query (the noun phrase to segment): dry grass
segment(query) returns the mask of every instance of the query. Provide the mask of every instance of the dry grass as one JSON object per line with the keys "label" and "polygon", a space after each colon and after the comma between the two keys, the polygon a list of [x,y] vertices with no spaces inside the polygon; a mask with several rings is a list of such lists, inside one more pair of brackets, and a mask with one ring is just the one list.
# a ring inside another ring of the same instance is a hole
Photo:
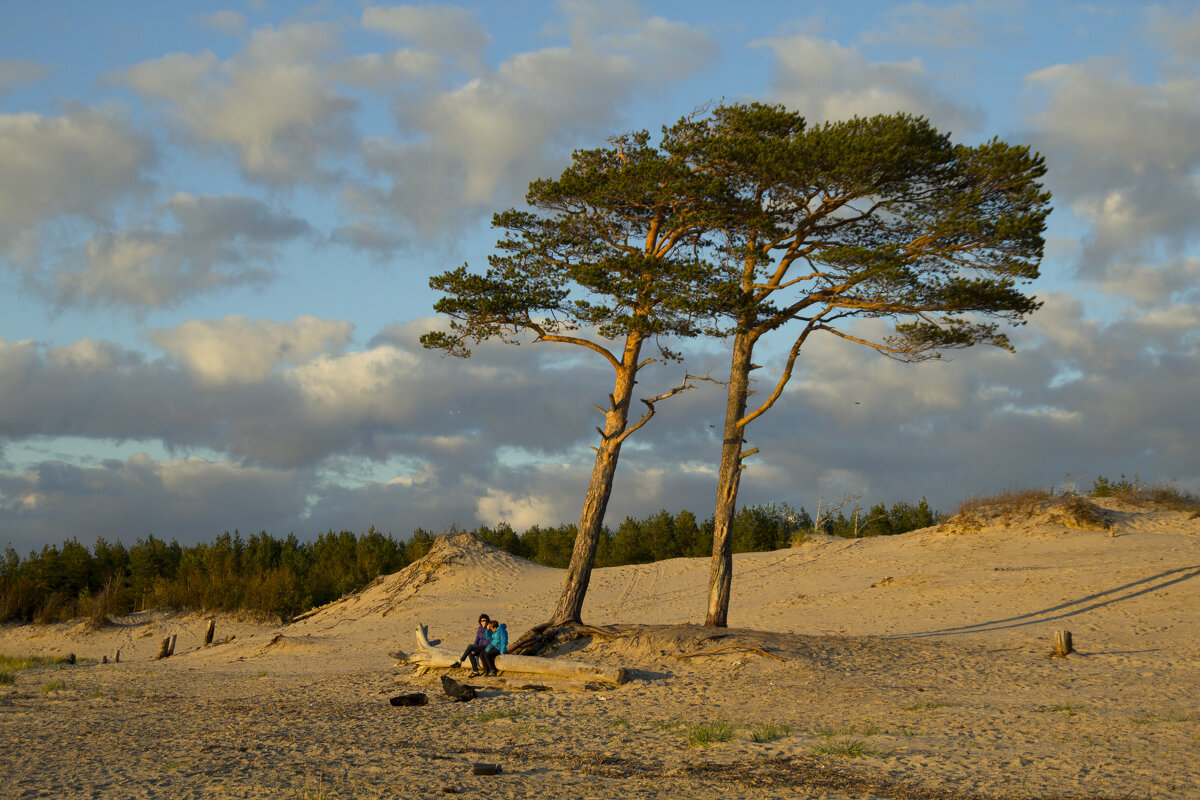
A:
{"label": "dry grass", "polygon": [[972,515],[983,513],[989,516],[995,516],[1020,512],[1031,512],[1045,503],[1056,498],[1052,489],[1013,487],[996,494],[971,496],[961,502],[957,508],[955,516]]}
{"label": "dry grass", "polygon": [[1098,477],[1094,483],[1092,495],[1096,497],[1113,497],[1130,505],[1155,507],[1170,510],[1200,512],[1200,496],[1188,491],[1180,489],[1172,483],[1163,481],[1143,482],[1136,472],[1131,482],[1123,473],[1119,480],[1111,480],[1103,476]]}
{"label": "dry grass", "polygon": [[110,616],[117,612],[119,600],[119,593],[120,587],[119,583],[114,577],[110,577],[103,588],[91,599],[91,605],[88,610],[87,619],[89,626],[98,629],[112,623]]}

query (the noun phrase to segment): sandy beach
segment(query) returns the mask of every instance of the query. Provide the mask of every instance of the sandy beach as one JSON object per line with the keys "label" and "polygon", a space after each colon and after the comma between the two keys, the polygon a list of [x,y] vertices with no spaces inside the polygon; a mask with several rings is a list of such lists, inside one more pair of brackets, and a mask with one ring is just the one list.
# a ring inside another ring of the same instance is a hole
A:
{"label": "sandy beach", "polygon": [[[440,540],[426,558],[288,626],[218,614],[215,646],[202,646],[209,614],[154,611],[132,615],[96,631],[81,621],[47,626],[9,625],[0,630],[0,653],[77,656],[78,662],[21,670],[0,695],[0,798],[406,798],[453,794],[492,798],[736,797],[777,798],[1200,798],[1200,521],[1186,513],[1133,506],[1097,499],[1114,523],[1112,531],[1070,529],[1046,514],[1020,514],[857,541],[819,536],[788,550],[737,555],[729,629],[703,629],[708,560],[686,559],[595,571],[583,617],[610,634],[568,643],[554,657],[626,667],[632,680],[596,691],[524,691],[517,676],[470,680],[479,697],[455,704],[440,691],[441,671],[400,664],[389,652],[414,650],[418,624],[456,650],[470,641],[480,611],[506,622],[513,638],[544,619],[558,595],[565,572],[525,562],[464,535]],[[1055,630],[1071,630],[1077,653],[1050,659]],[[427,706],[393,708],[390,696],[426,692]],[[177,635],[175,656],[155,661],[162,638]],[[480,762],[502,765],[499,775],[473,775]],[[724,727],[726,741],[696,742]]]}

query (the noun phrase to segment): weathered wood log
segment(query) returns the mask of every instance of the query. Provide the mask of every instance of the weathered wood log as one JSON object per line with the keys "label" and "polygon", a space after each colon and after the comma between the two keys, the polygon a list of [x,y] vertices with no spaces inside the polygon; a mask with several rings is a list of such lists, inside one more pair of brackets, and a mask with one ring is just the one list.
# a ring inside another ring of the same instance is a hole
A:
{"label": "weathered wood log", "polygon": [[169,635],[161,642],[159,651],[156,660],[160,660],[166,658],[170,655],[170,642],[171,638]]}
{"label": "weathered wood log", "polygon": [[215,618],[213,618],[208,620],[203,643],[205,647],[211,646],[214,637],[215,629]]}
{"label": "weathered wood log", "polygon": [[[547,675],[620,685],[628,681],[628,671],[624,668],[548,658],[505,654],[497,656],[495,661],[497,669],[502,671],[540,675]],[[421,624],[416,631],[418,650],[411,654],[397,652],[391,654],[401,662],[429,667],[452,668],[458,663],[459,653],[450,649],[432,646],[428,638],[427,626]]]}
{"label": "weathered wood log", "polygon": [[1073,646],[1072,635],[1070,631],[1064,630],[1059,630],[1055,632],[1054,643],[1054,648],[1050,656],[1057,658],[1064,658],[1071,653],[1075,651]]}

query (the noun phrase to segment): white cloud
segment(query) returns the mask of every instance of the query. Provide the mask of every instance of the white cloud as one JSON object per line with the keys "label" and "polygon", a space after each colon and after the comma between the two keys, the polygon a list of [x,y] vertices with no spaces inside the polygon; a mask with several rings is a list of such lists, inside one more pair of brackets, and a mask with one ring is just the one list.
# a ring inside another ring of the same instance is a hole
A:
{"label": "white cloud", "polygon": [[1135,82],[1120,62],[1111,59],[1094,59],[1084,63],[1057,65],[1027,76],[1030,91],[1045,98],[1044,107],[1029,117],[1035,144],[1047,157],[1049,185],[1057,197],[1088,223],[1090,229],[1081,252],[1080,271],[1087,277],[1100,278],[1111,265],[1165,253],[1176,255],[1198,236],[1194,220],[1200,216],[1200,77],[1193,75],[1148,84]]}
{"label": "white cloud", "polygon": [[516,530],[523,530],[535,525],[546,525],[548,520],[562,519],[568,513],[567,509],[557,506],[546,497],[518,496],[512,493],[489,488],[486,494],[477,501],[477,517],[483,524],[493,527],[505,521]]}
{"label": "white cloud", "polygon": [[992,0],[984,2],[975,1],[933,6],[924,2],[913,2],[886,10],[883,15],[881,27],[863,32],[860,40],[863,44],[898,43],[916,47],[955,50],[987,45],[1000,38],[1008,26],[991,20],[995,16],[1012,16],[1026,4],[1004,0]]}
{"label": "white cloud", "polygon": [[52,70],[46,65],[38,62],[20,59],[10,59],[0,58],[0,98],[4,97],[14,87],[38,82],[46,78]]}
{"label": "white cloud", "polygon": [[716,55],[716,46],[695,28],[657,18],[642,19],[628,7],[615,14],[601,13],[589,3],[563,4],[570,43],[511,55],[493,71],[481,71],[463,83],[442,91],[403,97],[398,109],[402,140],[377,135],[363,141],[363,163],[381,181],[347,189],[347,203],[374,209],[378,218],[392,217],[425,238],[460,229],[464,210],[477,217],[501,205],[518,201],[530,180],[562,164],[562,154],[584,137],[610,134],[622,107],[636,95],[651,93],[701,69]]}
{"label": "white cloud", "polygon": [[147,333],[147,339],[183,364],[185,370],[199,382],[211,386],[262,381],[279,366],[304,364],[314,358],[343,350],[350,340],[354,326],[347,321],[319,319],[311,316],[301,316],[290,322],[277,322],[269,320],[250,320],[244,315],[232,315],[216,321],[192,320],[170,329],[153,330]]}
{"label": "white cloud", "polygon": [[335,176],[327,165],[329,155],[351,150],[354,134],[349,116],[357,103],[328,87],[321,59],[337,44],[333,24],[307,23],[255,30],[244,50],[224,63],[208,52],[197,55],[175,53],[133,66],[123,73],[125,82],[148,99],[163,101],[184,131],[200,144],[232,149],[246,178],[274,186],[328,182]]}
{"label": "white cloud", "polygon": [[104,110],[76,108],[57,118],[33,113],[0,114],[0,186],[0,248],[9,239],[61,214],[97,220],[110,220],[114,205],[129,194],[147,188],[145,173],[156,161],[156,151],[149,138],[133,130],[121,118]]}
{"label": "white cloud", "polygon": [[1159,5],[1153,5],[1146,12],[1149,31],[1168,48],[1174,61],[1180,64],[1193,64],[1200,61],[1200,9],[1193,8],[1190,16],[1183,16]]}
{"label": "white cloud", "polygon": [[925,115],[940,129],[959,133],[977,128],[983,115],[977,108],[970,108],[943,96],[919,59],[902,62],[873,62],[857,49],[845,47],[833,41],[798,34],[785,38],[769,38],[755,44],[769,49],[776,55],[777,63],[771,91],[773,98],[798,111],[811,123],[901,112]]}
{"label": "white cloud", "polygon": [[211,28],[227,35],[238,35],[244,32],[246,23],[245,15],[240,12],[229,10],[219,10],[196,18],[200,25]]}
{"label": "white cloud", "polygon": [[42,289],[59,304],[127,308],[139,312],[149,309],[177,306],[194,295],[249,285],[264,285],[274,276],[271,266],[283,245],[313,232],[305,221],[274,211],[257,199],[237,196],[198,196],[180,192],[164,204],[163,212],[175,220],[175,229],[148,227],[100,233],[85,243],[82,264],[68,263],[51,274]]}
{"label": "white cloud", "polygon": [[379,91],[394,91],[397,86],[404,86],[414,81],[422,83],[431,81],[437,77],[439,58],[437,54],[409,49],[401,49],[386,55],[372,53],[357,55],[331,66],[330,73],[333,78],[344,83],[374,88]]}
{"label": "white cloud", "polygon": [[410,40],[420,49],[463,56],[471,62],[477,63],[491,37],[481,24],[467,10],[453,6],[423,6],[406,5],[385,7],[372,6],[365,9],[362,16],[362,25],[366,29]]}

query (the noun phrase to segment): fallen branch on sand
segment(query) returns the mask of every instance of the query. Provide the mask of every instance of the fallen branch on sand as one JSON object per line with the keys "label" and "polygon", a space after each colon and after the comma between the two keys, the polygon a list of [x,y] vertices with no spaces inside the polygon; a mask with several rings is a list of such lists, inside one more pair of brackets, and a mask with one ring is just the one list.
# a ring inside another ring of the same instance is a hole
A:
{"label": "fallen branch on sand", "polygon": [[681,654],[675,656],[681,659],[720,654],[728,652],[743,652],[756,653],[772,659],[788,662],[789,659],[770,653],[762,649],[753,647],[745,646],[730,645],[712,650]]}
{"label": "fallen branch on sand", "polygon": [[[495,662],[497,669],[507,672],[524,673],[585,680],[620,685],[628,681],[628,671],[624,668],[541,657],[506,654],[497,656]],[[403,663],[430,667],[451,668],[458,662],[459,654],[455,651],[430,644],[426,625],[420,625],[416,632],[418,651],[408,654],[401,652],[391,654]]]}

